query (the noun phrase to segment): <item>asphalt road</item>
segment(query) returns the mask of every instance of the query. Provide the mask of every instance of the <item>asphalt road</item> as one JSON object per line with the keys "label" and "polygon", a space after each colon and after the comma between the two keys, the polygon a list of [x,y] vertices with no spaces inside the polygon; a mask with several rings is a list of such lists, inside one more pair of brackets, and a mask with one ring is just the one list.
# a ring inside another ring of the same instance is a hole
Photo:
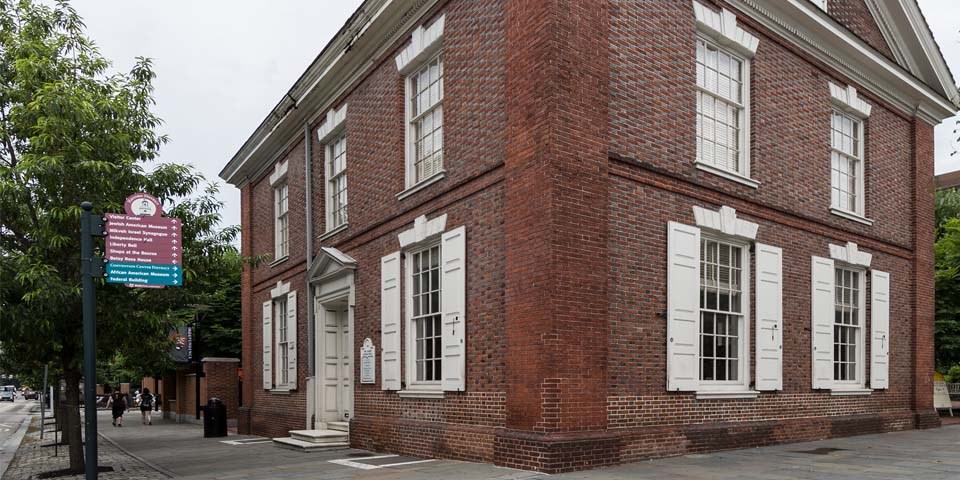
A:
{"label": "asphalt road", "polygon": [[38,405],[38,401],[18,399],[12,403],[5,401],[0,403],[0,478],[12,459],[30,423],[31,410]]}

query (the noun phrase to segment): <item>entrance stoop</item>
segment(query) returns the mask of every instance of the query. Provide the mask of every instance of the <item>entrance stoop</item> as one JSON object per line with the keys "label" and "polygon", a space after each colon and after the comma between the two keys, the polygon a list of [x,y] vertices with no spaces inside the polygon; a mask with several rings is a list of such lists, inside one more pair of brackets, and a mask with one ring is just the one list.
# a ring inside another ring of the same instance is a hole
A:
{"label": "entrance stoop", "polygon": [[349,422],[326,422],[327,429],[336,431],[345,432],[349,432]]}
{"label": "entrance stoop", "polygon": [[273,439],[274,444],[280,447],[303,451],[332,450],[349,448],[349,434],[345,431],[330,429],[323,429],[319,430],[298,430],[290,431],[290,437],[276,438]]}

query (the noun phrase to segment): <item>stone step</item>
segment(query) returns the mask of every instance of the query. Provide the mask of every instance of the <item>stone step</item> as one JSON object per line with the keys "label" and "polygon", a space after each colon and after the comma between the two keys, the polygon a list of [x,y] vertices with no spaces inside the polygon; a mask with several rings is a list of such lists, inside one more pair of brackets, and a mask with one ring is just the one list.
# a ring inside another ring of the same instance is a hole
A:
{"label": "stone step", "polygon": [[327,429],[337,431],[345,432],[349,432],[349,422],[326,422]]}
{"label": "stone step", "polygon": [[339,441],[323,443],[318,443],[300,440],[290,437],[285,437],[281,438],[273,438],[274,445],[283,448],[305,452],[333,450],[348,449],[350,444],[346,441]]}
{"label": "stone step", "polygon": [[315,443],[348,442],[349,435],[342,431],[323,429],[319,429],[317,430],[295,430],[289,432],[290,437],[302,441]]}

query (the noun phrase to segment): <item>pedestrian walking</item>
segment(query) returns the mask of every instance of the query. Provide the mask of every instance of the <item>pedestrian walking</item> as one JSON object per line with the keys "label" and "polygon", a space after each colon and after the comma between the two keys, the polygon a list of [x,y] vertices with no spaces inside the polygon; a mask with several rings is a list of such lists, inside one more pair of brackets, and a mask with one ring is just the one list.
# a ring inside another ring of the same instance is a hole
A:
{"label": "pedestrian walking", "polygon": [[123,416],[127,408],[127,404],[125,396],[120,391],[118,387],[112,394],[110,398],[112,409],[113,425],[116,427],[122,427]]}
{"label": "pedestrian walking", "polygon": [[142,423],[148,425],[152,425],[152,419],[151,415],[154,401],[154,396],[148,388],[144,388],[140,396],[140,408],[142,416]]}

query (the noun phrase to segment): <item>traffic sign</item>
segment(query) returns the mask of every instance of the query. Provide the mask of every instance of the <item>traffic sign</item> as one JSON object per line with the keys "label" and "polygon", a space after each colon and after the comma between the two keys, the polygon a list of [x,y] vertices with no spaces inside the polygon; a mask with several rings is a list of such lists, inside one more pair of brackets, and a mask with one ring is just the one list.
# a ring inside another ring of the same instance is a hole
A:
{"label": "traffic sign", "polygon": [[107,265],[107,283],[122,283],[136,286],[147,285],[177,286],[182,285],[182,267],[178,265],[170,265],[115,262],[111,261]]}

